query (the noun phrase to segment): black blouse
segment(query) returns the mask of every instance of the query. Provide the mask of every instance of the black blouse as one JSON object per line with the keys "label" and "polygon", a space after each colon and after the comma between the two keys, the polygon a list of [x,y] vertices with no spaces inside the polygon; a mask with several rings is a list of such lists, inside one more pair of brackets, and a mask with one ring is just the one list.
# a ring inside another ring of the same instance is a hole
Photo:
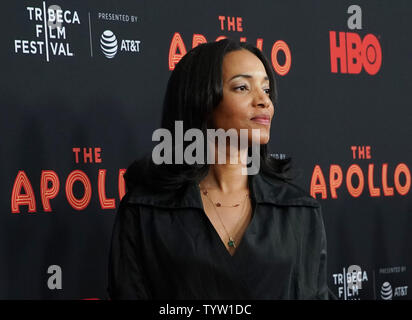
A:
{"label": "black blouse", "polygon": [[228,251],[204,211],[199,189],[196,184],[191,184],[180,193],[151,194],[138,186],[126,193],[120,204],[115,220],[110,253],[108,291],[111,299],[309,299],[330,299],[327,283],[326,260],[326,239],[320,204],[306,192],[295,185],[259,174],[255,176],[249,176],[249,184],[253,210],[252,218],[233,256]]}

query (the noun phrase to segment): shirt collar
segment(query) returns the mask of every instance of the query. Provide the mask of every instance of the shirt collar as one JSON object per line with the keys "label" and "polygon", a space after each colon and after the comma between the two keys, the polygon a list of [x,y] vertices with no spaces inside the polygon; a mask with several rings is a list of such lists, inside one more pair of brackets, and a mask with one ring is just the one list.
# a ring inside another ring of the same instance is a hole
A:
{"label": "shirt collar", "polygon": [[[279,206],[301,206],[320,207],[318,201],[312,197],[305,191],[299,187],[291,183],[282,181],[278,179],[266,176],[260,173],[249,177],[249,184],[252,199],[257,203],[262,204],[269,204]],[[191,183],[179,191],[156,193],[152,193],[137,187],[130,191],[128,195],[128,202],[133,203],[164,208],[196,208],[204,210],[200,194],[199,186],[195,183]]]}

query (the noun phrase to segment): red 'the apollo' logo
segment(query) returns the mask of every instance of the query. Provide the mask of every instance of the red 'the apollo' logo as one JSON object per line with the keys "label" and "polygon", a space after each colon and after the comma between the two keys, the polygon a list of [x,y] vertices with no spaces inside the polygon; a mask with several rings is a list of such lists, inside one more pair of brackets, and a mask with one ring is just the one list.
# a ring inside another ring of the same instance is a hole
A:
{"label": "red 'the apollo' logo", "polygon": [[[329,31],[330,45],[331,71],[333,73],[339,73],[359,74],[362,70],[362,66],[368,74],[373,75],[377,74],[380,69],[382,62],[382,52],[380,44],[376,36],[372,34],[368,34],[362,39],[357,33],[351,32],[339,32],[337,36],[335,31]],[[340,62],[340,71],[338,71],[338,59]]]}
{"label": "red 'the apollo' logo", "polygon": [[[292,56],[291,51],[287,43],[282,40],[278,40],[273,43],[270,54],[270,58],[273,68],[278,75],[285,76],[290,71],[292,63]],[[187,50],[181,34],[179,32],[175,32],[170,43],[168,63],[170,71],[174,70],[176,65],[187,52]],[[220,27],[220,31],[230,32],[232,39],[233,37],[233,33],[240,33],[244,31],[243,23],[244,21],[242,17],[218,16],[218,23]],[[208,42],[205,35],[194,33],[192,39],[192,49],[199,45]],[[256,38],[256,47],[262,51],[264,39],[262,38]],[[219,41],[228,37],[223,35],[222,35],[217,37],[215,41]],[[247,38],[239,35],[239,42],[246,42]]]}

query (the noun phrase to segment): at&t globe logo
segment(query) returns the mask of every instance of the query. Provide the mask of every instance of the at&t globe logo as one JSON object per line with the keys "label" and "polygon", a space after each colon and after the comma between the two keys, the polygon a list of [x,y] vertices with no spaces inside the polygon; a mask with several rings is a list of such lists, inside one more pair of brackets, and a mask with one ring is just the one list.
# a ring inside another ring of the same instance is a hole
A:
{"label": "at&t globe logo", "polygon": [[392,292],[392,288],[389,282],[384,282],[381,288],[381,298],[384,300],[392,300],[392,296],[393,296]]}
{"label": "at&t globe logo", "polygon": [[100,40],[100,46],[104,55],[109,59],[113,58],[116,54],[117,53],[118,45],[117,39],[113,32],[110,30],[105,30],[102,34]]}

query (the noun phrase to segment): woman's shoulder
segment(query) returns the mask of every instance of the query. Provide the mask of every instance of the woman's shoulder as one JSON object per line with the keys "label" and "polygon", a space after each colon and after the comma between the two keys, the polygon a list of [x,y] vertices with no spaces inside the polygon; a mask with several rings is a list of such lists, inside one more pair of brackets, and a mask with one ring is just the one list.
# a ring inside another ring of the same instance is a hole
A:
{"label": "woman's shoulder", "polygon": [[132,175],[132,171],[128,171],[129,173],[125,180],[126,180],[127,191],[123,202],[128,205],[136,206],[153,207],[163,209],[174,209],[192,207],[202,207],[200,201],[200,194],[198,194],[196,186],[194,183],[188,183],[176,188],[163,188],[157,184],[162,182],[157,181],[153,181],[152,186],[150,182],[144,181],[141,180],[136,172]]}
{"label": "woman's shoulder", "polygon": [[169,208],[173,207],[176,202],[180,197],[180,193],[176,190],[166,191],[155,191],[144,184],[137,183],[130,187],[127,191],[124,197],[125,199],[123,201],[125,205],[132,205],[136,206],[140,205],[147,206],[151,206]]}
{"label": "woman's shoulder", "polygon": [[271,199],[274,204],[296,206],[303,206],[316,208],[320,208],[321,206],[318,200],[314,198],[294,180],[285,180],[266,174],[259,174],[254,179],[254,188],[257,189],[256,195],[259,197],[259,195],[266,200]]}
{"label": "woman's shoulder", "polygon": [[288,212],[289,222],[296,231],[300,230],[304,233],[309,230],[323,232],[323,216],[322,207],[319,201],[311,196],[310,193],[303,189],[299,183],[295,181],[287,181],[265,176],[264,179],[266,179],[274,191],[274,201],[283,208],[288,207],[287,212]]}

